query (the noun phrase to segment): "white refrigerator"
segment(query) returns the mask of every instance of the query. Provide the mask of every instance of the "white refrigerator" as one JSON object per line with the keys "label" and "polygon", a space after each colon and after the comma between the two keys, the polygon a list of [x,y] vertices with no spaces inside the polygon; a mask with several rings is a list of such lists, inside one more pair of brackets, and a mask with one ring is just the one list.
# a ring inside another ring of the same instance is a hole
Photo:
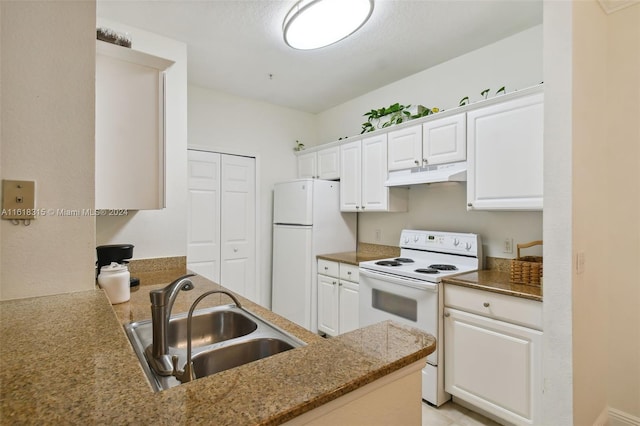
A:
{"label": "white refrigerator", "polygon": [[272,311],[313,332],[317,332],[317,255],[356,250],[357,217],[355,213],[342,213],[340,209],[339,194],[339,182],[311,179],[300,179],[274,184],[274,208],[272,282]]}

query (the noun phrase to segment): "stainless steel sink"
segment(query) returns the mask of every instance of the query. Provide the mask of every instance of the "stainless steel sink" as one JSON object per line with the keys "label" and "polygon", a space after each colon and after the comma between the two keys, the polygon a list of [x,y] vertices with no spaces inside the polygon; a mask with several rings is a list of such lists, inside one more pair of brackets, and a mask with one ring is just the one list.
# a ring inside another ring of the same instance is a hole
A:
{"label": "stainless steel sink", "polygon": [[[206,346],[219,342],[243,336],[253,332],[257,329],[257,323],[245,315],[231,310],[219,310],[215,311],[202,312],[192,317],[192,347]],[[178,348],[187,348],[187,316],[182,317],[171,317],[167,333],[168,337],[168,346]]]}
{"label": "stainless steel sink", "polygon": [[[233,368],[295,348],[306,345],[300,340],[243,308],[239,308],[234,305],[224,305],[218,307],[196,310],[192,319],[192,355],[195,377],[200,378]],[[144,370],[154,390],[158,391],[182,384],[173,376],[159,376],[150,368],[144,350],[151,345],[153,336],[151,320],[127,323],[125,330]],[[179,368],[184,369],[187,357],[187,313],[171,315],[168,331],[169,354],[179,356]]]}
{"label": "stainless steel sink", "polygon": [[294,346],[287,342],[280,339],[272,338],[260,338],[251,340],[245,341],[206,352],[202,352],[193,357],[193,366],[195,377],[198,378],[207,376],[277,354],[294,348]]}

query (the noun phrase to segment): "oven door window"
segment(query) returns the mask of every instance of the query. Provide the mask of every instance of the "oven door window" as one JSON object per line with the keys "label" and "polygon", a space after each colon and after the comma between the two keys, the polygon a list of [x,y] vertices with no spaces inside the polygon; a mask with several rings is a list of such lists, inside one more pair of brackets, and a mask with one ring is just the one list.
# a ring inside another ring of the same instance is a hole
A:
{"label": "oven door window", "polygon": [[415,322],[417,321],[417,300],[380,290],[374,288],[372,291],[372,306],[375,308],[406,319]]}

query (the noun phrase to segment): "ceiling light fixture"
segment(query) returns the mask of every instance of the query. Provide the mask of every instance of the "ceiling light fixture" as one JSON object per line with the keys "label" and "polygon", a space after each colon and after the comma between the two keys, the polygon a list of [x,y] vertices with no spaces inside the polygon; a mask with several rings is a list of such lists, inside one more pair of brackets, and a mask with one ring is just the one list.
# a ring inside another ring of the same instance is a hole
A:
{"label": "ceiling light fixture", "polygon": [[315,49],[327,46],[337,42],[349,36],[362,27],[372,14],[374,4],[374,0],[300,0],[293,7],[285,18],[283,25],[284,40],[292,48],[303,50]]}

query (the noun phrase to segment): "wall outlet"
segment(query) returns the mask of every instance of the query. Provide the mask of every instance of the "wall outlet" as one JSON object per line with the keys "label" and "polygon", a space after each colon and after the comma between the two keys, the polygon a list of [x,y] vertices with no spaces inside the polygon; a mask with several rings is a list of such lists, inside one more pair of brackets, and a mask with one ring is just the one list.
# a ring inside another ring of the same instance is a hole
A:
{"label": "wall outlet", "polygon": [[381,229],[376,229],[375,232],[375,241],[377,242],[381,242],[382,236]]}
{"label": "wall outlet", "polygon": [[503,252],[506,253],[513,253],[513,239],[508,237],[504,239],[503,246]]}

